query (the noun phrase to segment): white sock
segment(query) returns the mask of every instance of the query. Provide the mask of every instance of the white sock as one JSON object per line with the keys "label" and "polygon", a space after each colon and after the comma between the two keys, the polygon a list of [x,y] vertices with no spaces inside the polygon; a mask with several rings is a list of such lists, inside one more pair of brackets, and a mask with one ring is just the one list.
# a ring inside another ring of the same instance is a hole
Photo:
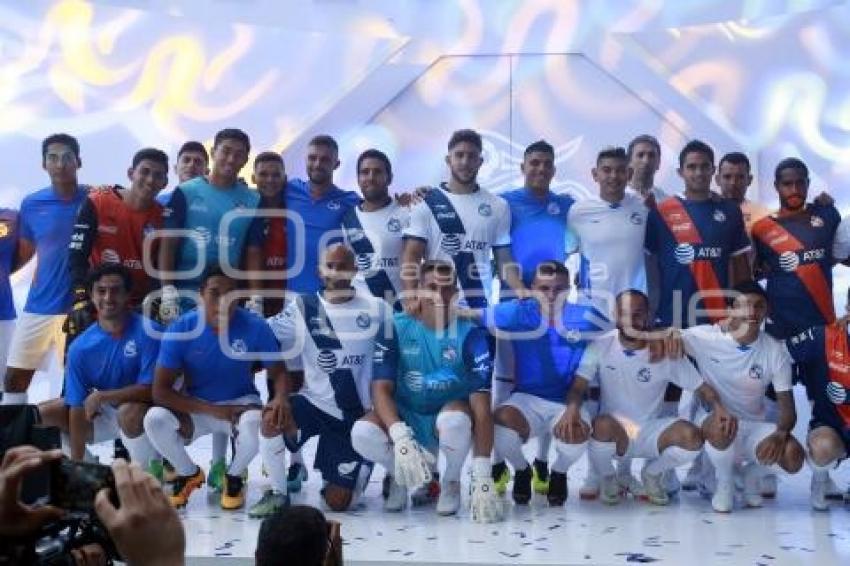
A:
{"label": "white sock", "polygon": [[707,441],[704,446],[705,452],[714,468],[718,483],[730,483],[732,479],[734,459],[734,443],[724,450],[720,450],[711,445]]}
{"label": "white sock", "polygon": [[522,441],[518,433],[514,430],[508,427],[497,424],[494,428],[494,445],[497,446],[499,451],[515,470],[524,470],[528,467],[528,463],[522,451]]}
{"label": "white sock", "polygon": [[272,438],[267,438],[260,434],[259,439],[259,448],[264,466],[268,474],[271,483],[272,489],[283,494],[287,493],[286,447],[282,435],[277,435]]}
{"label": "white sock", "polygon": [[[617,467],[616,472],[618,476],[627,476],[631,475],[632,471],[632,458],[620,457],[622,458],[617,458]],[[614,445],[614,452],[616,455],[616,443],[612,442]],[[590,445],[588,449],[590,452]],[[591,443],[595,441],[591,441]]]}
{"label": "white sock", "polygon": [[604,477],[615,474],[615,470],[612,461],[616,451],[616,442],[602,442],[591,438],[588,443],[588,455],[589,463],[599,476]]}
{"label": "white sock", "polygon": [[229,435],[222,433],[212,433],[212,456],[211,458],[212,462],[222,461],[226,461],[227,446],[229,441]]}
{"label": "white sock", "polygon": [[186,451],[183,438],[179,432],[180,423],[177,417],[170,411],[163,407],[151,407],[147,412],[144,418],[144,425],[145,433],[153,447],[174,466],[176,472],[183,477],[196,473],[197,467]]}
{"label": "white sock", "polygon": [[694,461],[700,453],[700,450],[689,450],[676,446],[669,446],[656,458],[650,461],[646,466],[647,473],[654,476],[687,463]]}
{"label": "white sock", "polygon": [[262,414],[260,410],[249,410],[241,414],[237,428],[235,451],[231,462],[226,473],[229,475],[238,476],[242,474],[259,452],[259,431]]}
{"label": "white sock", "polygon": [[553,471],[560,473],[566,473],[570,466],[578,460],[587,448],[588,442],[584,442],[579,444],[569,444],[556,439],[554,442],[557,457],[554,463],[551,467]]}
{"label": "white sock", "polygon": [[128,452],[132,461],[138,464],[143,470],[147,470],[151,461],[160,457],[144,432],[135,438],[130,438],[124,431],[120,431],[120,437]]}
{"label": "white sock", "polygon": [[552,438],[551,434],[547,433],[537,438],[538,444],[537,450],[536,459],[540,461],[547,462],[549,458],[549,454],[551,443]]}
{"label": "white sock", "polygon": [[470,450],[472,442],[472,421],[466,413],[459,411],[444,411],[439,414],[436,421],[439,439],[439,448],[443,452],[446,462],[446,467],[442,477],[444,481],[459,481],[463,464]]}
{"label": "white sock", "polygon": [[2,400],[0,400],[0,404],[5,405],[25,405],[28,401],[28,397],[26,392],[21,392],[17,393],[11,392],[3,392]]}
{"label": "white sock", "polygon": [[352,446],[363,458],[381,465],[386,471],[388,475],[394,475],[394,455],[393,446],[387,434],[377,425],[371,422],[363,420],[359,420],[354,423],[350,434]]}

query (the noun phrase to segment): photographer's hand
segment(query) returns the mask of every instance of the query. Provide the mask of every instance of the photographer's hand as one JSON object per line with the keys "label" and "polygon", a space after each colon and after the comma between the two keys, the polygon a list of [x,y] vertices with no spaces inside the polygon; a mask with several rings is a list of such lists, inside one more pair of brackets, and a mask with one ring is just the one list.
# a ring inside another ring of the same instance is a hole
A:
{"label": "photographer's hand", "polygon": [[23,479],[26,474],[49,463],[61,459],[62,455],[60,450],[43,451],[31,446],[20,446],[9,449],[5,454],[0,469],[0,536],[13,537],[33,534],[43,525],[51,521],[60,519],[64,514],[62,510],[52,506],[33,507],[23,504],[20,500],[20,492]]}
{"label": "photographer's hand", "polygon": [[112,465],[120,508],[116,509],[110,501],[108,488],[101,490],[95,498],[95,511],[109,532],[118,550],[130,566],[145,566],[149,565],[168,566],[184,564],[185,536],[181,521],[156,480],[134,464],[128,465],[123,459],[118,459]]}

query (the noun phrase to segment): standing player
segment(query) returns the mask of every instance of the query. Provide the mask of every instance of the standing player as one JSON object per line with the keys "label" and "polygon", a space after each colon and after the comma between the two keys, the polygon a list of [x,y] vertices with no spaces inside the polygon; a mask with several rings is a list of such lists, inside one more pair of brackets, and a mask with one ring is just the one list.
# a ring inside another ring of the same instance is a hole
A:
{"label": "standing player", "polygon": [[[761,481],[764,466],[773,471],[782,470],[794,474],[802,467],[804,449],[791,434],[796,418],[791,379],[791,364],[784,345],[760,329],[768,313],[767,295],[759,285],[751,281],[737,285],[728,319],[717,324],[696,326],[680,332],[684,350],[697,364],[704,379],[719,395],[720,403],[708,414],[701,412],[697,418],[706,440],[705,450],[716,471],[717,483],[711,506],[718,512],[730,512],[733,506],[734,486],[732,479],[733,466],[737,461],[746,463],[744,470],[744,499],[747,507],[762,506]],[[765,392],[770,385],[775,389],[779,417],[775,424],[767,421]]]}
{"label": "standing player", "polygon": [[[16,314],[10,280],[11,274],[19,267],[17,263],[18,257],[17,251],[19,235],[18,224],[19,220],[17,211],[5,208],[0,208],[0,377],[5,375],[9,344],[14,330]],[[0,393],[2,393],[2,386],[0,386]]]}
{"label": "standing player", "polygon": [[430,469],[438,449],[443,453],[446,463],[436,510],[439,515],[456,515],[461,503],[460,477],[463,464],[472,446],[472,518],[479,523],[501,521],[503,510],[490,474],[490,455],[493,445],[493,423],[489,390],[492,370],[486,332],[470,323],[458,320],[452,312],[458,294],[456,276],[452,263],[432,259],[422,266],[418,291],[419,308],[416,314],[400,313],[395,316],[392,332],[381,335],[375,345],[372,387],[374,410],[356,423],[351,433],[353,446],[365,458],[381,464],[393,478],[385,510],[401,511],[407,503],[407,487],[417,487],[428,482],[431,476]]}
{"label": "standing player", "polygon": [[719,161],[715,181],[720,189],[722,197],[734,201],[740,206],[748,235],[752,235],[752,227],[756,222],[770,213],[768,209],[759,203],[746,198],[747,191],[753,179],[749,160],[745,154],[738,152],[732,152],[724,155]]}
{"label": "standing player", "polygon": [[76,139],[66,134],[53,134],[42,141],[43,167],[50,177],[51,185],[27,196],[22,202],[19,217],[20,236],[17,263],[21,266],[37,254],[36,270],[22,314],[17,323],[11,342],[2,404],[24,404],[28,401],[26,392],[35,371],[40,365],[51,346],[55,346],[60,357],[64,351],[64,336],[61,330],[72,299],[67,253],[77,212],[87,193],[87,188],[77,184],[77,172],[81,165],[79,145]]}
{"label": "standing player", "polygon": [[410,211],[389,196],[389,186],[392,180],[392,169],[388,156],[375,149],[368,149],[359,156],[357,162],[357,180],[363,196],[363,202],[349,210],[342,219],[342,226],[346,241],[356,253],[357,274],[353,282],[356,289],[384,300],[400,311],[400,304],[397,300],[401,292],[401,273],[402,231],[410,225]]}
{"label": "standing player", "polygon": [[693,461],[702,449],[703,439],[699,429],[688,421],[660,415],[667,386],[671,382],[684,389],[697,390],[701,397],[713,407],[719,402],[716,392],[703,383],[694,365],[687,359],[667,360],[651,363],[645,335],[649,327],[649,298],[639,290],[625,290],[617,296],[615,316],[617,328],[597,339],[588,347],[577,373],[585,381],[599,383],[601,392],[599,416],[595,418],[588,452],[591,463],[602,478],[601,499],[606,505],[619,503],[622,486],[612,465],[612,458],[647,458],[642,474],[642,483],[647,498],[654,505],[667,505],[670,497],[662,484],[663,472]]}
{"label": "standing player", "polygon": [[[223,509],[236,509],[244,505],[244,481],[242,475],[258,451],[258,437],[262,403],[254,382],[253,364],[261,355],[270,379],[275,380],[283,374],[282,363],[268,360],[279,349],[273,334],[263,319],[240,307],[230,295],[236,288],[236,283],[215,265],[206,271],[201,283],[201,308],[186,313],[168,327],[162,339],[153,385],[153,399],[156,405],[148,411],[144,419],[144,429],[152,444],[174,467],[178,475],[173,483],[172,504],[176,507],[185,506],[192,492],[204,483],[204,472],[187,454],[185,444],[208,434],[217,432],[237,438],[234,456],[225,473],[220,503]],[[174,388],[181,373],[186,381],[183,390]]]}
{"label": "standing player", "polygon": [[657,139],[653,135],[643,134],[632,139],[629,143],[627,150],[630,172],[629,186],[631,190],[645,200],[652,196],[658,203],[670,195],[655,184],[655,177],[660,166],[661,148]]}
{"label": "standing player", "polygon": [[298,393],[289,396],[289,384],[285,375],[278,376],[274,386],[275,396],[264,409],[260,439],[260,450],[273,487],[249,512],[250,516],[263,517],[288,504],[285,449],[297,451],[312,437],[319,436],[314,466],[322,475],[325,485],[322,491],[323,500],[333,511],[344,511],[350,507],[366,486],[372,468],[351,446],[351,428],[371,407],[369,385],[372,373],[372,354],[378,330],[387,322],[390,310],[384,301],[356,292],[352,286],[355,269],[355,253],[343,244],[335,242],[322,253],[320,268],[322,291],[301,294],[287,304],[283,311],[269,320],[289,369],[304,369],[304,385]]}
{"label": "standing player", "polygon": [[57,427],[69,434],[70,458],[82,461],[87,445],[121,438],[132,460],[161,480],[162,471],[158,456],[143,430],[143,419],[152,402],[151,387],[160,343],[149,334],[146,323],[156,331],[161,331],[158,325],[131,311],[132,274],[128,269],[115,263],[104,263],[89,273],[87,292],[97,313],[97,321],[78,336],[68,350],[65,378],[64,397],[40,404],[39,409],[44,425]]}

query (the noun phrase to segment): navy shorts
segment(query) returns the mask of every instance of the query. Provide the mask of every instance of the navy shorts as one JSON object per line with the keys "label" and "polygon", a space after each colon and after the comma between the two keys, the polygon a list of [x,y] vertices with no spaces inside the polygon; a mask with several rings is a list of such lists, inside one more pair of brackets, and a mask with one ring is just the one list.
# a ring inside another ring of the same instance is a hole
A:
{"label": "navy shorts", "polygon": [[362,465],[369,465],[353,448],[350,435],[354,422],[337,418],[316,407],[302,395],[298,394],[290,396],[290,402],[294,419],[299,432],[295,439],[284,438],[288,448],[292,451],[298,451],[311,437],[319,436],[314,463],[314,469],[319,470],[324,480],[330,484],[353,490]]}

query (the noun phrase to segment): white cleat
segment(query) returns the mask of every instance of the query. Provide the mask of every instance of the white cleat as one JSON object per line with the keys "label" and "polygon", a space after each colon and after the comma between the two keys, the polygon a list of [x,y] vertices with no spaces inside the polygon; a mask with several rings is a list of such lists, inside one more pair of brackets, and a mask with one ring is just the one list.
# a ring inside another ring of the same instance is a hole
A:
{"label": "white cleat", "polygon": [[618,476],[613,474],[608,476],[603,477],[601,481],[601,488],[599,494],[601,502],[607,505],[617,505],[620,501],[621,485]]}
{"label": "white cleat", "polygon": [[408,491],[406,487],[400,485],[391,477],[387,498],[384,503],[384,510],[388,512],[400,512],[406,508],[408,501]]}
{"label": "white cleat", "polygon": [[828,503],[829,475],[825,472],[814,472],[812,476],[810,501],[813,509],[819,511],[827,511],[829,506]]}
{"label": "white cleat", "polygon": [[655,505],[659,505],[663,506],[669,504],[669,496],[663,484],[663,478],[664,474],[653,475],[648,473],[644,467],[642,474],[643,486],[646,492],[646,497],[649,502]]}
{"label": "white cleat", "polygon": [[663,487],[668,496],[674,496],[681,490],[681,484],[675,469],[670,469],[664,472],[662,480]]}
{"label": "white cleat", "polygon": [[778,479],[776,475],[772,473],[770,473],[763,476],[760,483],[761,494],[763,498],[772,499],[776,497],[778,486]]}
{"label": "white cleat", "polygon": [[743,472],[743,484],[744,503],[746,507],[755,508],[763,507],[763,498],[761,492],[761,481],[764,476],[764,468],[755,463],[751,463],[744,467]]}
{"label": "white cleat", "polygon": [[461,505],[461,490],[459,481],[449,481],[441,484],[441,489],[436,508],[438,514],[443,516],[456,515]]}
{"label": "white cleat", "polygon": [[625,473],[617,475],[617,479],[620,489],[623,494],[629,493],[636,499],[646,499],[646,491],[643,484],[629,472],[625,472]]}
{"label": "white cleat", "polygon": [[580,499],[585,500],[594,500],[598,498],[600,493],[600,483],[599,478],[595,470],[589,468],[583,484],[579,491]]}
{"label": "white cleat", "polygon": [[734,493],[735,491],[733,482],[726,482],[722,483],[718,483],[711,501],[712,507],[716,512],[723,513],[729,513],[732,511],[734,502]]}

